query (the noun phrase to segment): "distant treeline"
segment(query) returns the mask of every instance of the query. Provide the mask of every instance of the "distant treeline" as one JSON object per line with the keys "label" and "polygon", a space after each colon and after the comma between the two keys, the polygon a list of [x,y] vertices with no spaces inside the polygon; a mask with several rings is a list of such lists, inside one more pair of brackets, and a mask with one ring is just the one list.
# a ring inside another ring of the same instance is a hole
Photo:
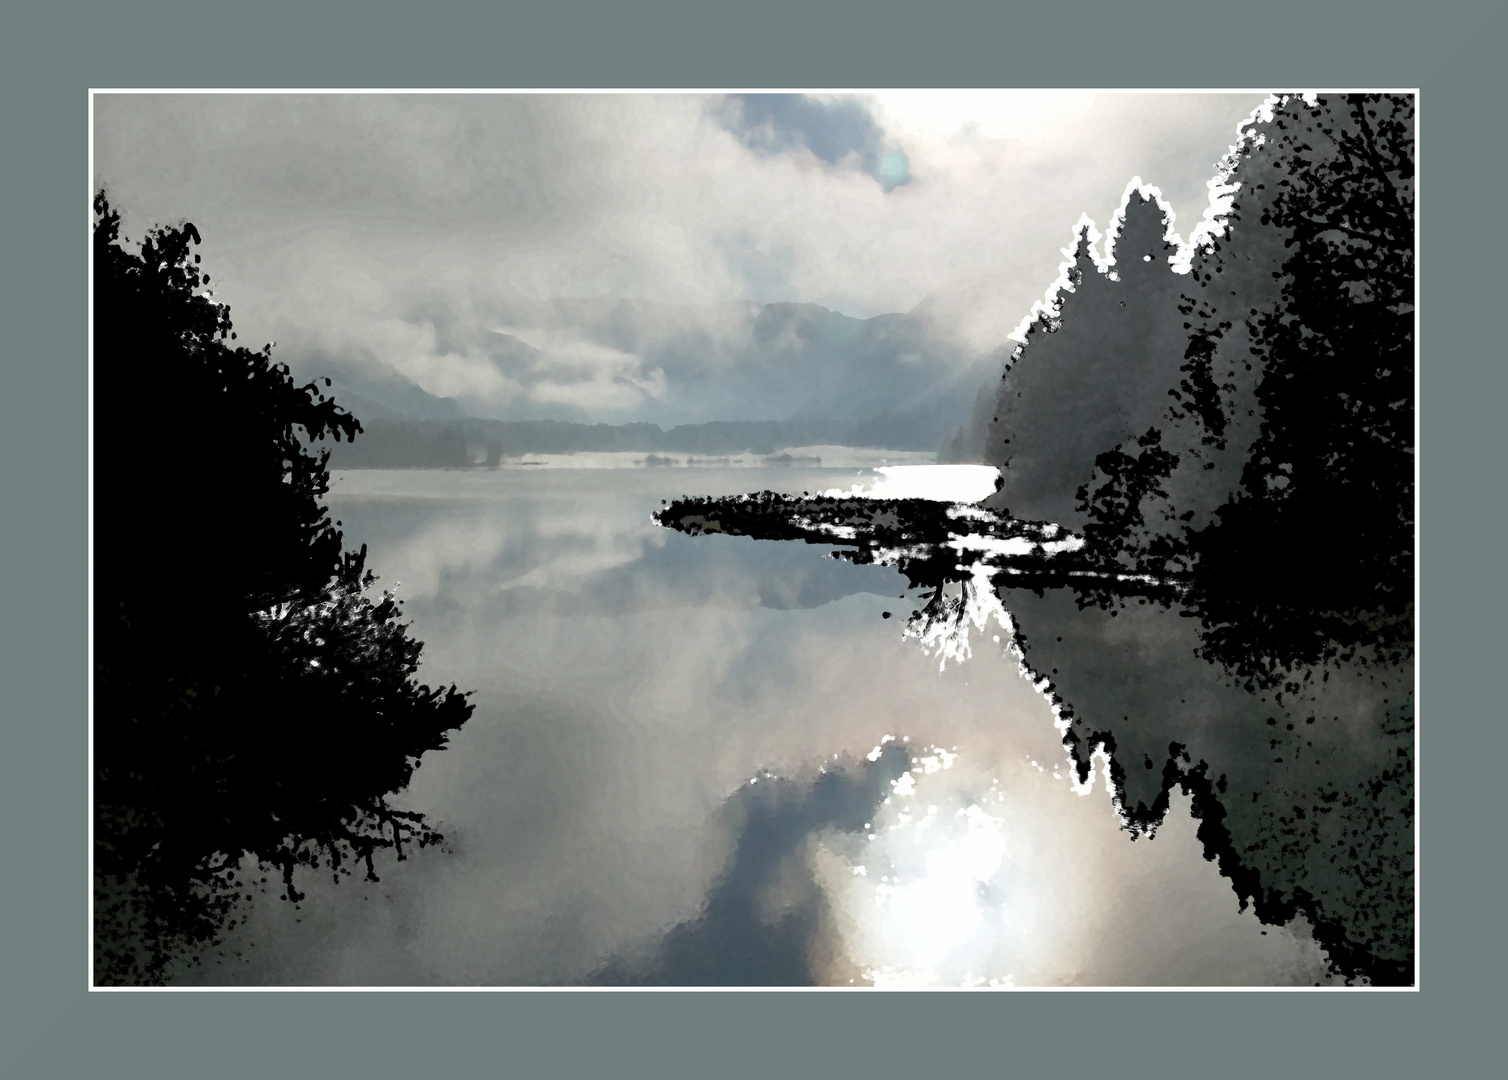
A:
{"label": "distant treeline", "polygon": [[903,426],[839,420],[785,421],[722,421],[678,426],[667,431],[654,424],[594,425],[554,421],[503,421],[469,418],[455,421],[379,419],[367,420],[354,442],[336,444],[329,464],[334,468],[456,468],[479,464],[496,465],[503,459],[532,453],[621,452],[670,452],[696,455],[769,454],[786,447],[825,444],[880,447],[895,450],[935,450],[936,437],[929,424],[909,433]]}

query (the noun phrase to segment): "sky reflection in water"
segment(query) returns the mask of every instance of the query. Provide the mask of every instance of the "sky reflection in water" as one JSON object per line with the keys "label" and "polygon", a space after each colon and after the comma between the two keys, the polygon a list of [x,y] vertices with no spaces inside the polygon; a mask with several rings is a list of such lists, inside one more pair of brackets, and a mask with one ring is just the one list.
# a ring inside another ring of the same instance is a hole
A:
{"label": "sky reflection in water", "polygon": [[382,587],[397,588],[417,636],[427,643],[421,678],[474,688],[477,711],[446,753],[428,756],[407,797],[430,812],[454,848],[385,867],[380,885],[310,883],[311,899],[299,908],[264,899],[229,944],[244,957],[203,971],[205,981],[356,984],[787,983],[910,985],[1312,984],[1323,979],[1324,959],[1303,926],[1262,927],[1202,855],[1181,796],[1153,840],[1124,833],[1102,782],[1076,786],[1050,709],[991,630],[972,638],[973,659],[944,666],[902,633],[923,596],[891,568],[832,560],[827,547],[684,535],[652,524],[650,514],[675,495],[763,490],[826,491],[874,481],[852,469],[506,469],[494,471],[337,473],[329,500],[351,543],[367,543]]}

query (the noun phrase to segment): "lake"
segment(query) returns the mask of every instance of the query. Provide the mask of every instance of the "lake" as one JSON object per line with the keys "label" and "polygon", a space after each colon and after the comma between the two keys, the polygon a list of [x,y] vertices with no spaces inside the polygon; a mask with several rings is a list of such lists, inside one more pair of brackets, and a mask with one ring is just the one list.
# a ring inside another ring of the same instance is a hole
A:
{"label": "lake", "polygon": [[351,547],[366,545],[381,588],[395,589],[425,650],[420,678],[473,691],[476,711],[445,752],[426,756],[405,800],[446,833],[449,847],[378,865],[380,884],[310,878],[302,905],[259,896],[219,962],[177,980],[247,984],[503,985],[805,982],[838,986],[1311,985],[1326,981],[1325,958],[1302,916],[1284,926],[1262,925],[1204,853],[1186,796],[1174,789],[1165,822],[1150,835],[1127,831],[1100,769],[1084,784],[1071,768],[1050,701],[1025,677],[999,626],[987,623],[946,655],[904,631],[923,598],[895,568],[832,559],[830,545],[684,534],[655,524],[650,515],[678,496],[846,491],[894,482],[875,467],[920,464],[931,457],[818,447],[778,465],[761,460],[643,465],[631,455],[550,459],[485,471],[338,471],[327,500]]}

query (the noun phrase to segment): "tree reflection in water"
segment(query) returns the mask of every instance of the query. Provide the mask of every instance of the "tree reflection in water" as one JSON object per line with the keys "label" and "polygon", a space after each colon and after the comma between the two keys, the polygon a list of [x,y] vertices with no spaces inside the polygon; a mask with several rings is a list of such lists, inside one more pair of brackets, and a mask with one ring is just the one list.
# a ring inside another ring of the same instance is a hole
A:
{"label": "tree reflection in water", "polygon": [[720,533],[834,545],[842,559],[893,566],[927,596],[904,629],[944,663],[968,659],[971,633],[995,636],[1052,704],[1079,783],[1087,783],[1099,752],[1125,827],[1136,838],[1163,823],[1173,790],[1189,795],[1205,853],[1263,922],[1282,925],[1303,914],[1337,974],[1381,985],[1414,981],[1414,323],[1413,98],[1407,95],[1277,96],[1253,117],[1212,183],[1212,208],[1184,243],[1157,191],[1133,180],[1102,246],[1091,222],[1081,221],[1057,282],[1024,326],[1023,340],[952,443],[953,454],[999,467],[998,490],[978,503],[772,494],[673,501],[656,515],[660,524],[693,534]]}
{"label": "tree reflection in water", "polygon": [[[902,632],[944,663],[967,661],[981,638],[1015,661],[1052,705],[1081,788],[1090,782],[1096,753],[1108,758],[1107,779],[1125,827],[1133,837],[1153,834],[1163,822],[1175,789],[1189,796],[1204,851],[1263,922],[1279,925],[1306,916],[1337,973],[1377,984],[1408,983],[1412,977],[1412,670],[1356,657],[1291,673],[1300,691],[1265,690],[1200,655],[1202,629],[1183,602],[1188,583],[1144,581],[1095,560],[1082,539],[1051,524],[1015,521],[971,505],[908,500],[790,497],[767,493],[734,498],[676,500],[657,514],[660,524],[692,534],[719,533],[835,545],[834,558],[894,567],[926,599],[907,615]],[[1110,588],[1130,602],[1111,612],[1092,600]]]}

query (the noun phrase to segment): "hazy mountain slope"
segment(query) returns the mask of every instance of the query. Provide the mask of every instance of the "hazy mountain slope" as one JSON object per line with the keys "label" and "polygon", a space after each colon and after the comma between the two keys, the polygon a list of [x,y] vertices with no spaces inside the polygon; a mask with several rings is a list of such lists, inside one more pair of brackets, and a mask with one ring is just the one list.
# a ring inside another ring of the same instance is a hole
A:
{"label": "hazy mountain slope", "polygon": [[356,359],[336,358],[317,353],[290,363],[291,374],[299,382],[328,378],[332,381],[326,393],[363,420],[393,418],[446,420],[460,418],[464,412],[455,399],[433,396],[389,365],[370,358]]}
{"label": "hazy mountain slope", "polygon": [[[936,450],[967,407],[990,362],[970,357],[926,321],[899,313],[860,320],[809,304],[733,305],[677,308],[626,300],[596,299],[520,305],[502,312],[498,324],[475,341],[462,339],[446,319],[433,320],[445,348],[468,366],[470,389],[442,398],[390,366],[370,359],[313,355],[294,362],[299,378],[331,377],[334,396],[367,422],[459,420],[463,416],[489,420],[619,426],[649,423],[667,431],[679,426],[742,421],[792,425],[790,436],[901,449]],[[769,427],[754,440],[765,444],[776,430]],[[396,460],[393,450],[376,453],[375,460]],[[412,442],[412,432],[388,442]],[[559,449],[558,431],[547,441]]]}

